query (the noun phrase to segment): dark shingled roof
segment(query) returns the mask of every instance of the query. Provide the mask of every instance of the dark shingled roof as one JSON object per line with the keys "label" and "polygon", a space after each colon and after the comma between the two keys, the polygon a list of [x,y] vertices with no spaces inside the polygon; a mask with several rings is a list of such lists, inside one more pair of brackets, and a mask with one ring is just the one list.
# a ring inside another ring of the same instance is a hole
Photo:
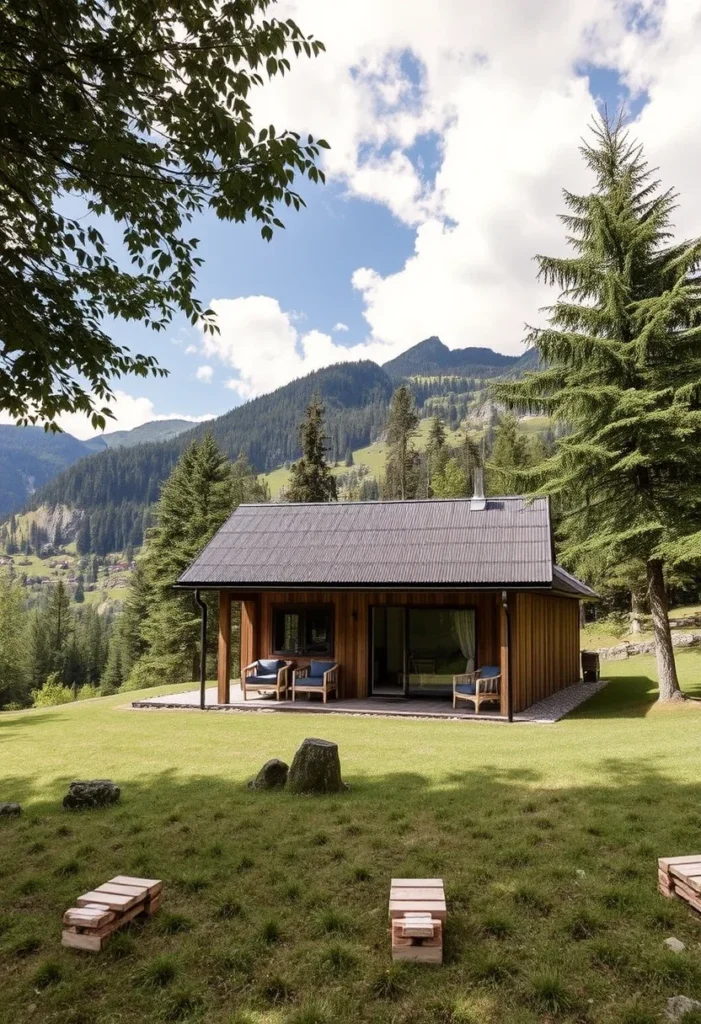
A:
{"label": "dark shingled roof", "polygon": [[498,585],[553,588],[566,593],[593,593],[568,574],[554,578],[548,499],[527,500],[519,497],[489,498],[483,510],[473,509],[469,499],[311,504],[274,504],[240,505],[178,581],[178,587],[221,586],[244,588],[277,587],[281,588],[417,586],[422,587],[486,587]]}

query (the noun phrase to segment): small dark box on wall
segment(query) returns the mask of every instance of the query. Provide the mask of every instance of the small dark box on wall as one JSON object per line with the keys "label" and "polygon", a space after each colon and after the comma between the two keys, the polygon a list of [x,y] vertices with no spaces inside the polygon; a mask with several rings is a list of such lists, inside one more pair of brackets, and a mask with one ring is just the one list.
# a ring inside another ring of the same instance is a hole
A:
{"label": "small dark box on wall", "polygon": [[581,656],[583,680],[586,682],[595,682],[599,681],[600,675],[600,661],[598,652],[594,651],[582,651]]}

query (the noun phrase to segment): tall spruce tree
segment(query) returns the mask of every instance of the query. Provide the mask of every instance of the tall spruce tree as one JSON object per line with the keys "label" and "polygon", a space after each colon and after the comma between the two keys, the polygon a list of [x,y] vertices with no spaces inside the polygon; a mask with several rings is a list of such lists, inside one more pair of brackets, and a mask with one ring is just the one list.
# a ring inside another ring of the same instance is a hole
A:
{"label": "tall spruce tree", "polygon": [[315,393],[307,408],[305,418],[300,427],[300,438],[303,456],[292,466],[291,481],[286,494],[287,500],[291,502],[328,502],[337,500],[336,482],[330,471],[326,458],[326,446],[327,436],[324,429],[324,416],[325,410],[319,395]]}
{"label": "tall spruce tree", "polygon": [[160,681],[185,681],[195,677],[199,653],[199,613],[191,594],[174,592],[173,585],[179,576],[228,517],[233,507],[232,465],[220,451],[211,435],[207,434],[201,441],[194,440],[186,450],[163,486],[154,514],[155,525],[149,532],[143,566],[147,595],[145,616],[138,630],[146,651],[130,672],[129,686],[152,685]]}
{"label": "tall spruce tree", "polygon": [[392,397],[386,431],[387,445],[387,455],[383,493],[383,497],[404,499],[415,497],[418,485],[416,469],[420,459],[412,442],[417,432],[419,420],[412,394],[408,386],[404,384],[397,388]]}
{"label": "tall spruce tree", "polygon": [[125,682],[134,666],[146,652],[147,645],[141,633],[142,624],[146,621],[150,606],[150,592],[144,565],[144,559],[139,559],[130,577],[129,589],[122,612],[117,620],[114,630],[110,638],[106,665],[100,681],[102,691],[104,695],[116,692]]}
{"label": "tall spruce tree", "polygon": [[435,491],[433,484],[434,479],[442,475],[450,456],[446,446],[446,437],[445,424],[439,415],[432,417],[426,451],[426,497],[430,497]]}
{"label": "tall spruce tree", "polygon": [[603,117],[592,126],[593,137],[581,146],[582,156],[596,179],[591,195],[563,194],[569,212],[562,217],[574,255],[568,258],[538,257],[540,277],[562,293],[549,311],[549,327],[530,330],[529,338],[548,368],[518,381],[495,386],[496,397],[514,407],[545,411],[570,429],[557,443],[555,454],[534,470],[530,482],[535,493],[552,493],[566,511],[563,517],[564,556],[572,564],[595,550],[620,563],[640,561],[644,564],[655,638],[660,700],[681,699],[667,612],[665,573],[674,561],[701,555],[701,361],[701,239],[674,243],[670,223],[677,195],[663,188],[644,158],[641,146],[631,140],[620,119],[613,124]]}
{"label": "tall spruce tree", "polygon": [[[145,553],[134,574],[138,585],[128,598],[124,619],[115,632],[103,680],[104,689],[113,689],[129,674],[126,684],[131,688],[153,685],[161,681],[185,681],[196,677],[198,671],[200,614],[191,594],[174,592],[173,584],[238,504],[244,501],[267,500],[267,490],[259,481],[244,456],[240,456],[234,467],[222,454],[210,434],[200,441],[194,440],[186,450],[163,487],[154,514],[154,525],[149,532]],[[217,600],[209,594],[205,599],[210,609],[210,621],[214,621]],[[215,631],[210,629],[208,653],[213,653],[216,641]],[[119,644],[119,653],[112,648]]]}

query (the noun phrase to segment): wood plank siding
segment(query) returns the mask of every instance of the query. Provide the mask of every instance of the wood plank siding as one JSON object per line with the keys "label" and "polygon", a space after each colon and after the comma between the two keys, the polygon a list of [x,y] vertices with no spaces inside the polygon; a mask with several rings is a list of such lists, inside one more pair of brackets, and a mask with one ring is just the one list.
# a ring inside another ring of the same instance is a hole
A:
{"label": "wood plank siding", "polygon": [[570,598],[532,592],[518,592],[509,596],[511,623],[511,662],[515,713],[522,710],[580,679],[579,601]]}
{"label": "wood plank siding", "polygon": [[[273,609],[277,606],[326,604],[334,607],[333,652],[330,656],[341,666],[339,698],[367,698],[369,687],[370,610],[372,606],[473,607],[476,613],[478,665],[500,664],[506,682],[507,626],[499,592],[381,591],[317,591],[272,591],[249,595],[232,595],[241,601],[241,667],[246,666],[257,658],[270,656],[272,652]],[[579,609],[577,600],[530,592],[511,592],[509,596],[511,653],[510,658],[515,713],[579,679]],[[294,658],[298,665],[307,665],[309,658]],[[505,699],[501,711],[505,714],[507,710]]]}

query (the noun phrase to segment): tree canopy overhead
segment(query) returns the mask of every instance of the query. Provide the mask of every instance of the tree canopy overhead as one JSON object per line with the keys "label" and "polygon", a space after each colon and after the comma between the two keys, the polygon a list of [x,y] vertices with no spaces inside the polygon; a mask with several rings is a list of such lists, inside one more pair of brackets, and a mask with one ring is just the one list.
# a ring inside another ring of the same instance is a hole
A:
{"label": "tree canopy overhead", "polygon": [[[290,55],[317,56],[324,44],[304,34],[293,21],[266,18],[272,0],[230,0],[216,5],[209,0],[6,0],[0,7],[0,288],[0,406],[22,422],[53,422],[62,411],[83,411],[98,429],[105,425],[112,378],[124,374],[164,374],[153,357],[133,353],[111,341],[104,322],[108,316],[143,322],[161,331],[178,311],[210,331],[216,329],[213,317],[196,296],[197,241],[186,228],[193,215],[208,209],[227,221],[258,220],[264,239],[283,225],[276,213],[280,203],[298,209],[304,202],[294,187],[296,179],[324,180],[317,163],[325,141],[254,124],[250,98],[266,80],[290,71]],[[110,216],[122,233],[123,248],[113,252],[101,231],[100,216]]]}
{"label": "tree canopy overhead", "polygon": [[701,239],[673,242],[671,219],[677,200],[673,190],[664,190],[620,120],[613,124],[604,118],[593,125],[593,136],[580,150],[596,181],[590,195],[563,194],[569,212],[562,217],[574,255],[567,258],[537,257],[541,277],[562,293],[549,312],[549,327],[531,330],[529,339],[549,368],[518,381],[495,385],[496,396],[513,407],[545,411],[570,429],[557,443],[555,453],[530,474],[531,489],[554,495],[563,515],[564,556],[573,564],[597,554],[618,564],[644,565],[653,619],[661,698],[674,698],[679,692],[666,607],[665,574],[675,562],[701,556]]}

